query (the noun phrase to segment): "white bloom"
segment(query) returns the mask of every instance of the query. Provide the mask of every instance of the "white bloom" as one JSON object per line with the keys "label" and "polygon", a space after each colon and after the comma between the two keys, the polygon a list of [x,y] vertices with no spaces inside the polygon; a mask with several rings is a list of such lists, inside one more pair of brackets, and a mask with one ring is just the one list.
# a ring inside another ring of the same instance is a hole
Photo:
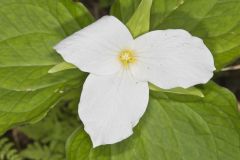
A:
{"label": "white bloom", "polygon": [[186,88],[198,84],[207,82],[212,76],[215,69],[212,55],[201,39],[192,36],[186,31],[178,29],[174,30],[159,30],[150,32],[134,39],[126,26],[113,16],[106,16],[62,41],[55,48],[66,61],[73,64],[83,71],[90,73],[84,84],[79,106],[79,115],[85,127],[85,131],[90,135],[94,147],[104,144],[112,144],[127,138],[133,133],[132,128],[136,126],[146,109],[149,97],[148,81],[164,89],[168,89],[176,87],[182,87]]}

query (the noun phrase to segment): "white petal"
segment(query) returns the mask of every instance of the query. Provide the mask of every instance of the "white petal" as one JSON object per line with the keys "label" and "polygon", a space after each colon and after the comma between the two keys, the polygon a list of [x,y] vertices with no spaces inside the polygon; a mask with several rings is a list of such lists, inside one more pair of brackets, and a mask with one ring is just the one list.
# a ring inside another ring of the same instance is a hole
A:
{"label": "white petal", "polygon": [[138,122],[141,117],[145,111],[148,103],[149,94],[149,90],[147,82],[136,82],[125,72],[120,74],[111,76],[98,76],[90,74],[84,84],[79,106],[79,114],[80,118],[84,124],[85,131],[90,135],[94,147],[105,144],[112,144],[120,141],[129,137],[132,133],[132,129]]}
{"label": "white petal", "polygon": [[62,41],[56,46],[54,47],[57,51],[64,59],[66,61],[73,64],[79,68],[83,71],[98,74],[107,74],[116,73],[121,67],[119,62],[117,58],[118,53],[123,49],[128,47],[128,45],[133,39],[131,34],[128,30],[125,25],[116,18],[112,16],[105,16],[94,23],[79,31],[70,36]]}
{"label": "white petal", "polygon": [[213,76],[213,72],[215,69],[214,65],[214,61],[212,55],[201,39],[192,36],[186,31],[178,29],[179,30],[160,30],[147,33],[137,38],[133,43],[133,47],[137,54],[137,64],[131,68],[134,75],[141,80],[149,81],[162,88],[167,89],[177,87],[181,87],[186,88],[198,84],[205,83]]}

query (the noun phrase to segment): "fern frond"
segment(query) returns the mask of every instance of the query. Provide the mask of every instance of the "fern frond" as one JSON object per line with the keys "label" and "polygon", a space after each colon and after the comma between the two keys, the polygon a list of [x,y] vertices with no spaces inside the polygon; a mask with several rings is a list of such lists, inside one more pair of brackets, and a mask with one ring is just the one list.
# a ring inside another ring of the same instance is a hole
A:
{"label": "fern frond", "polygon": [[21,152],[21,154],[24,158],[34,160],[64,160],[64,154],[61,153],[56,151],[55,148],[51,148],[51,147],[45,144],[46,145],[38,143],[40,142],[35,142],[35,143],[28,145],[27,149]]}
{"label": "fern frond", "polygon": [[10,142],[9,139],[4,137],[5,138],[0,138],[0,160],[22,160],[21,156],[19,155],[17,151],[14,147],[14,146],[13,142]]}

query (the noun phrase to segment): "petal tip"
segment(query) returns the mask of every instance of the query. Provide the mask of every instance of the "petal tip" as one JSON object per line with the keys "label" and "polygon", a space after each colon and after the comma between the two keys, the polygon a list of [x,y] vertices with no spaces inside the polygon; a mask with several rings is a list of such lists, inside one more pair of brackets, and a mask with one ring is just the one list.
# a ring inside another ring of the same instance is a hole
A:
{"label": "petal tip", "polygon": [[105,139],[100,135],[94,134],[93,131],[89,130],[91,129],[85,126],[87,125],[84,125],[84,129],[85,131],[89,136],[92,143],[92,147],[95,148],[96,148],[103,145],[110,145],[118,143],[130,137],[133,133],[132,127],[125,135],[119,136],[117,139],[116,137],[114,138],[108,137],[110,138]]}
{"label": "petal tip", "polygon": [[92,142],[93,149],[97,148],[97,147],[102,145],[102,144],[95,142],[91,140]]}
{"label": "petal tip", "polygon": [[131,128],[129,133],[128,131],[128,134],[122,136],[117,138],[111,139],[113,138],[105,139],[101,139],[100,140],[101,136],[100,137],[93,134],[88,131],[87,130],[85,126],[84,129],[88,134],[91,140],[93,148],[96,148],[103,145],[110,145],[118,143],[128,138],[133,134],[133,130]]}
{"label": "petal tip", "polygon": [[53,48],[56,52],[60,54],[60,50],[62,49],[62,40],[61,42],[57,43]]}

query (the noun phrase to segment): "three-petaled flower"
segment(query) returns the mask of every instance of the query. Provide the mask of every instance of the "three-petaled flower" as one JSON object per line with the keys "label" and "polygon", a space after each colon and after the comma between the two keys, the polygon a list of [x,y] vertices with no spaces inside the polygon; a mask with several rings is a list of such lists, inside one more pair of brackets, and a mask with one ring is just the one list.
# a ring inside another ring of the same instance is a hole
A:
{"label": "three-petaled flower", "polygon": [[166,89],[177,87],[181,87],[186,88],[197,84],[206,83],[212,76],[215,69],[212,55],[201,39],[192,36],[186,31],[180,29],[158,30],[147,33],[135,39],[132,36],[127,27],[116,18],[112,16],[105,16],[92,24],[68,37],[58,44],[55,48],[60,55],[68,62],[73,64],[83,71],[90,73],[84,84],[79,105],[79,115],[84,125],[85,130],[90,136],[94,147],[104,144],[112,144],[120,141],[130,136],[133,132],[132,130],[144,113],[148,105],[149,93],[148,81],[161,88]]}

